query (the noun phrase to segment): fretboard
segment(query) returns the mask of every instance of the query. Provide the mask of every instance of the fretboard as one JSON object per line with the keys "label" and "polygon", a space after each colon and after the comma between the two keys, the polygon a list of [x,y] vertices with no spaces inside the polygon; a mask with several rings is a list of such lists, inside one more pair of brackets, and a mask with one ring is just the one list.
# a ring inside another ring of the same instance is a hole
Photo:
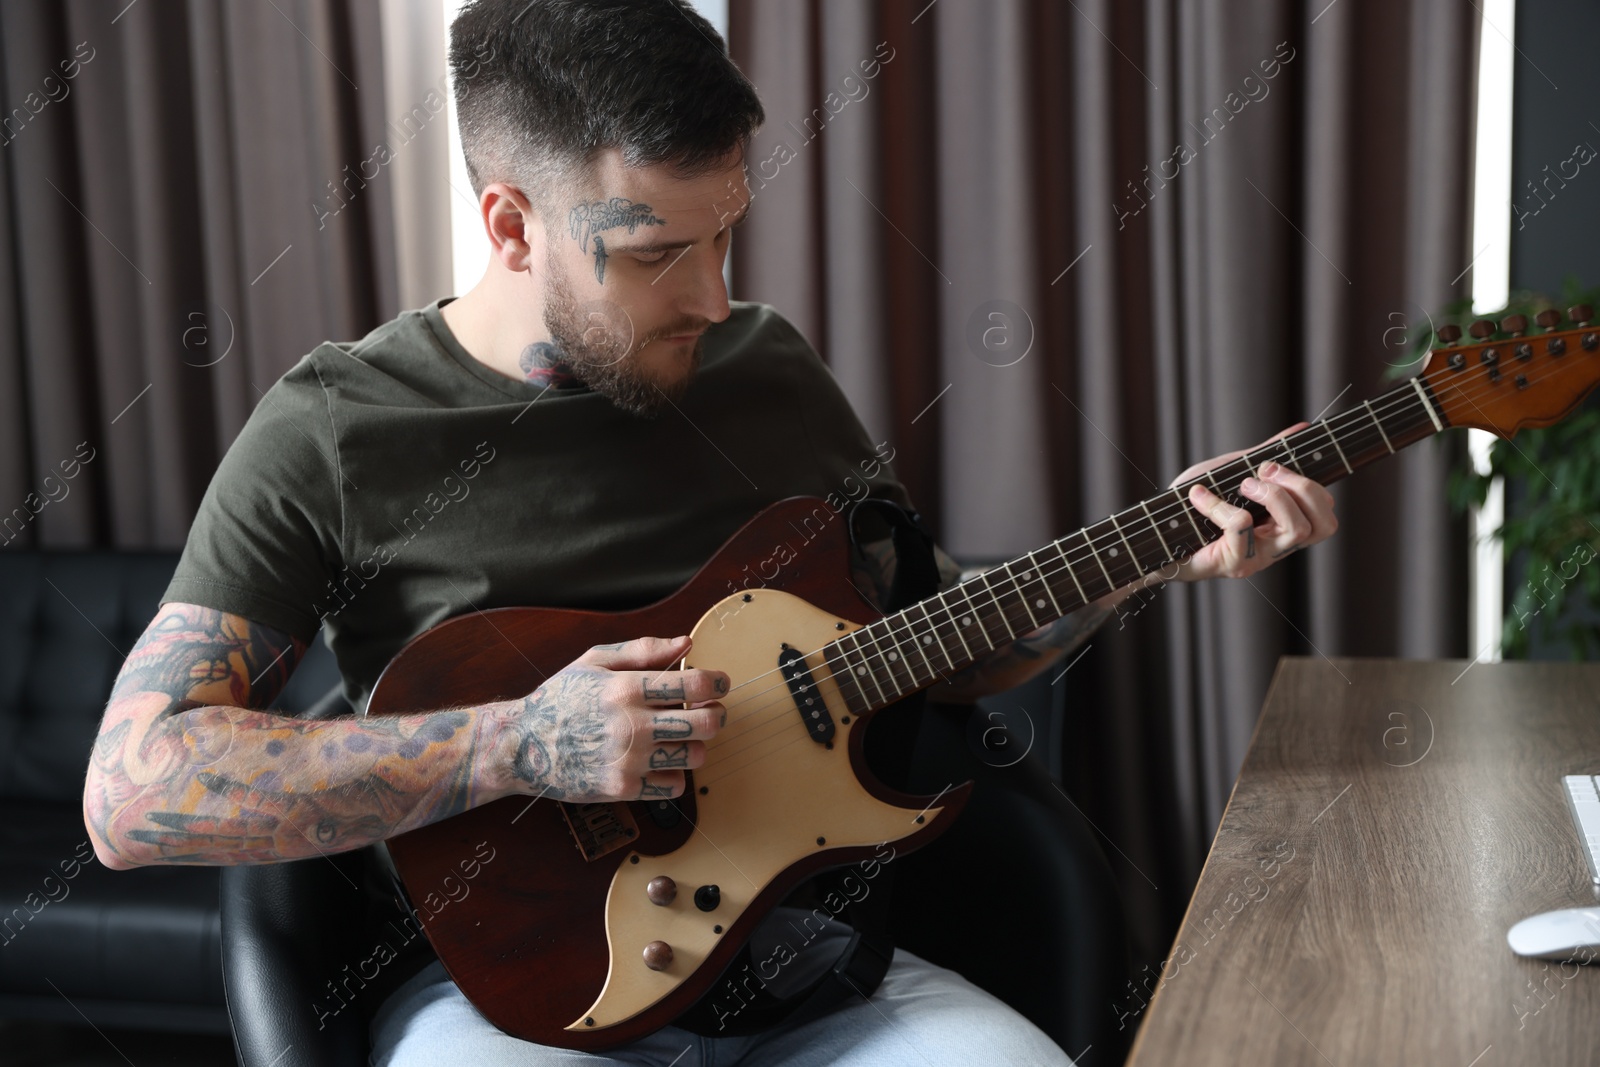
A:
{"label": "fretboard", "polygon": [[1260,521],[1268,517],[1264,507],[1240,494],[1239,484],[1262,464],[1273,460],[1326,486],[1447,427],[1425,381],[1418,377],[1387,393],[1246,454],[1106,518],[841,637],[824,647],[825,658],[852,713],[863,714],[935,684],[997,648],[1154,572],[1176,574],[1176,565],[1221,536],[1221,530],[1188,502],[1189,487],[1198,481]]}

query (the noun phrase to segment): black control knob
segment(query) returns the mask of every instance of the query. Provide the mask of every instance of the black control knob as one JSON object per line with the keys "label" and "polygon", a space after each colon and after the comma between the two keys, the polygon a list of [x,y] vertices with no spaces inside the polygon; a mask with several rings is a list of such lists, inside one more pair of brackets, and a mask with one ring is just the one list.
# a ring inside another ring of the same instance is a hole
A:
{"label": "black control knob", "polygon": [[696,907],[703,912],[710,912],[716,909],[720,904],[720,888],[716,885],[704,885],[695,890],[694,901]]}

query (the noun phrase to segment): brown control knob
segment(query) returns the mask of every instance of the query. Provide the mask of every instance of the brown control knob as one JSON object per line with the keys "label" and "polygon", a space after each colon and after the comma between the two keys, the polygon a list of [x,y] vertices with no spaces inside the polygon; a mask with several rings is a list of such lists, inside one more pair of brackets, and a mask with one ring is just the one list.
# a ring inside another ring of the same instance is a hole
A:
{"label": "brown control knob", "polygon": [[1534,319],[1538,325],[1546,329],[1553,329],[1561,323],[1561,313],[1553,308],[1548,308],[1538,312]]}
{"label": "brown control knob", "polygon": [[1439,327],[1437,331],[1438,338],[1446,345],[1453,345],[1461,336],[1461,328],[1455,324],[1446,324]]}
{"label": "brown control knob", "polygon": [[1593,318],[1593,307],[1588,304],[1579,304],[1568,309],[1568,314],[1572,321],[1579,325],[1587,325]]}
{"label": "brown control knob", "polygon": [[646,886],[646,894],[652,903],[659,906],[666,906],[671,904],[675,899],[677,891],[676,883],[672,878],[662,875],[651,879]]}
{"label": "brown control knob", "polygon": [[1521,314],[1514,314],[1501,320],[1500,325],[1501,330],[1514,336],[1521,336],[1528,329],[1528,320],[1526,316]]}
{"label": "brown control knob", "polygon": [[1469,327],[1469,333],[1475,338],[1481,340],[1489,337],[1496,331],[1496,324],[1490,320],[1479,319],[1473,322]]}
{"label": "brown control knob", "polygon": [[664,941],[653,941],[646,945],[643,951],[643,959],[646,966],[650,969],[656,971],[666,970],[671,964],[673,960],[673,951],[670,945]]}

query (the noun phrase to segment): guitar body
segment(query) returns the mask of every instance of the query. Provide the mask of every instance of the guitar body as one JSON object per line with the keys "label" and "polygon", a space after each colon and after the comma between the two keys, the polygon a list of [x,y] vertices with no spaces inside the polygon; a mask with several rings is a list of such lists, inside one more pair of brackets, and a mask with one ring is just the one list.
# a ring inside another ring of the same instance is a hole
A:
{"label": "guitar body", "polygon": [[648,607],[619,613],[529,608],[496,609],[455,618],[418,637],[389,664],[369,702],[368,714],[408,713],[524,697],[593,645],[690,632],[692,665],[729,673],[728,718],[682,799],[669,802],[574,805],[524,797],[503,799],[387,842],[424,930],[453,979],[487,1019],[509,1034],[547,1045],[598,1051],[634,1040],[671,1023],[714,985],[762,917],[794,886],[821,869],[867,859],[885,842],[905,852],[945,829],[968,798],[970,782],[925,799],[902,795],[873,780],[864,763],[863,736],[873,712],[960,670],[1008,642],[1141,578],[1178,563],[1221,536],[1221,529],[1187,503],[1189,488],[1200,483],[1265,521],[1267,510],[1239,493],[1240,483],[1268,459],[1326,486],[1447,428],[1473,426],[1509,437],[1520,427],[1549,425],[1571,411],[1600,381],[1600,335],[1587,304],[1568,309],[1570,329],[1553,308],[1535,315],[1536,333],[1522,314],[1473,324],[1468,345],[1449,324],[1420,374],[1371,401],[1307,425],[970,580],[882,618],[850,585],[846,524],[820,499],[795,497],[771,505],[740,529],[680,591]]}
{"label": "guitar body", "polygon": [[[594,1051],[630,1042],[669,1024],[712,987],[760,921],[792,887],[824,868],[864,860],[889,841],[901,852],[925,843],[944,829],[964,805],[970,782],[932,798],[904,795],[877,782],[864,765],[863,736],[872,715],[858,716],[844,703],[819,650],[880,616],[850,585],[846,523],[816,498],[795,497],[773,504],[747,523],[677,593],[644,608],[617,613],[541,608],[502,608],[456,617],[415,638],[387,667],[372,695],[367,714],[399,714],[522,697],[595,644],[689,632],[694,639],[686,664],[729,673],[728,718],[683,798],[672,802],[571,805],[530,797],[506,798],[392,839],[387,844],[422,926],[450,975],[483,1015],[506,1033],[542,1044]],[[814,686],[798,693],[778,670],[785,649],[803,652]],[[809,731],[799,703],[821,698],[836,727],[827,743]],[[645,886],[662,875],[673,880],[677,896],[668,904],[652,903]],[[672,948],[665,967],[646,965],[645,948],[654,943]]]}

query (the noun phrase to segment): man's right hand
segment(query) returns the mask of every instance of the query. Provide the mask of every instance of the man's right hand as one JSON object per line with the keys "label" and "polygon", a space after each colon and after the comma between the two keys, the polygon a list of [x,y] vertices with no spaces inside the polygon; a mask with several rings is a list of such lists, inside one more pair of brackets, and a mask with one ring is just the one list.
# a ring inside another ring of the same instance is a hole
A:
{"label": "man's right hand", "polygon": [[481,729],[496,762],[503,769],[507,791],[573,802],[656,800],[680,796],[685,790],[685,771],[699,768],[705,760],[705,742],[725,724],[726,711],[717,698],[726,695],[731,680],[724,672],[704,669],[670,670],[689,651],[690,639],[687,635],[670,638],[645,637],[618,644],[594,646],[525,697],[487,707]]}

